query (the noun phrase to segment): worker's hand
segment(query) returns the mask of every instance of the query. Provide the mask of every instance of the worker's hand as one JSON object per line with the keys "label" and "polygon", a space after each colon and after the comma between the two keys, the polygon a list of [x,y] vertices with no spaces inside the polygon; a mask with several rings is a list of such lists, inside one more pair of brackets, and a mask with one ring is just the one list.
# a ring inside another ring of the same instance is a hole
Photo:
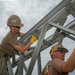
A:
{"label": "worker's hand", "polygon": [[38,38],[34,35],[33,34],[30,40],[31,43],[34,43],[37,39]]}

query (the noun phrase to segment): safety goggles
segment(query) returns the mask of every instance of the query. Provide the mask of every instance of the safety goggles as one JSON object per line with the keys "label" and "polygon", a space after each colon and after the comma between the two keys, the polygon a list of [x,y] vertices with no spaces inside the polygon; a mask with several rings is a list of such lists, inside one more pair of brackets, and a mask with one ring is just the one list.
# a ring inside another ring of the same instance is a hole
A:
{"label": "safety goggles", "polygon": [[16,28],[20,28],[22,27],[16,26],[12,26]]}
{"label": "safety goggles", "polygon": [[64,53],[69,52],[64,48],[55,48],[49,53],[52,54],[54,52],[59,52]]}
{"label": "safety goggles", "polygon": [[58,51],[62,53],[66,53],[65,48],[59,48],[55,51]]}

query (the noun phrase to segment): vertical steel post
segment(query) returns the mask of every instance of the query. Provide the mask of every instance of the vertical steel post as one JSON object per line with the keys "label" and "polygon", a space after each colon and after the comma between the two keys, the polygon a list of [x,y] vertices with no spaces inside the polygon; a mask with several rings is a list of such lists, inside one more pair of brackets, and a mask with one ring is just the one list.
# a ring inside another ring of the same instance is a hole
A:
{"label": "vertical steel post", "polygon": [[39,53],[37,61],[38,73],[38,75],[40,75],[41,71],[41,54]]}
{"label": "vertical steel post", "polygon": [[12,66],[10,60],[10,58],[7,62],[8,69],[9,75],[14,75],[13,72]]}
{"label": "vertical steel post", "polygon": [[23,68],[24,62],[23,57],[24,59],[24,54],[20,54],[20,58],[18,68],[18,75],[23,75]]}
{"label": "vertical steel post", "polygon": [[37,58],[40,52],[41,47],[43,42],[44,37],[46,33],[48,26],[46,26],[44,25],[42,29],[37,43],[36,47],[32,56],[32,58],[29,65],[28,70],[26,75],[31,75],[33,69]]}

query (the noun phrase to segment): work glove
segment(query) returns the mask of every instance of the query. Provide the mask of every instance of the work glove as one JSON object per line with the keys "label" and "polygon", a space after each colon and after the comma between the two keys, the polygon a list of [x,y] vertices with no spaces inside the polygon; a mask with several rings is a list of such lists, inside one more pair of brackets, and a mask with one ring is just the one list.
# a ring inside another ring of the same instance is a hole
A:
{"label": "work glove", "polygon": [[37,39],[37,37],[33,34],[30,40],[31,43],[34,43]]}

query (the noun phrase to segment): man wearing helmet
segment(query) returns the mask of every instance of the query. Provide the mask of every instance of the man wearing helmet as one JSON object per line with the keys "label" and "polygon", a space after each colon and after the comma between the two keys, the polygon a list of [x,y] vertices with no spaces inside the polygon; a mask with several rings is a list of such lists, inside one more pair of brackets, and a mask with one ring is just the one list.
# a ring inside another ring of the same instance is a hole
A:
{"label": "man wearing helmet", "polygon": [[57,45],[54,45],[51,49],[49,53],[50,53],[52,60],[51,59],[48,63],[48,71],[50,74],[51,75],[68,75],[68,73],[73,71],[75,68],[75,50],[73,51],[71,55],[68,59],[67,61],[63,61],[65,57],[65,54],[69,51],[65,48],[64,47],[64,46],[60,44],[55,44]]}
{"label": "man wearing helmet", "polygon": [[12,15],[8,18],[7,25],[8,27],[9,25],[10,31],[8,33],[3,39],[0,45],[0,75],[8,75],[7,72],[6,68],[7,70],[6,65],[6,57],[5,56],[6,54],[10,56],[12,54],[14,49],[22,53],[26,52],[27,50],[31,45],[33,43],[37,40],[37,37],[34,35],[33,34],[29,42],[24,46],[22,46],[19,42],[18,44],[17,38],[20,37],[21,37],[25,34],[21,33],[20,34],[20,30],[23,25],[21,22],[20,18],[16,15]]}

